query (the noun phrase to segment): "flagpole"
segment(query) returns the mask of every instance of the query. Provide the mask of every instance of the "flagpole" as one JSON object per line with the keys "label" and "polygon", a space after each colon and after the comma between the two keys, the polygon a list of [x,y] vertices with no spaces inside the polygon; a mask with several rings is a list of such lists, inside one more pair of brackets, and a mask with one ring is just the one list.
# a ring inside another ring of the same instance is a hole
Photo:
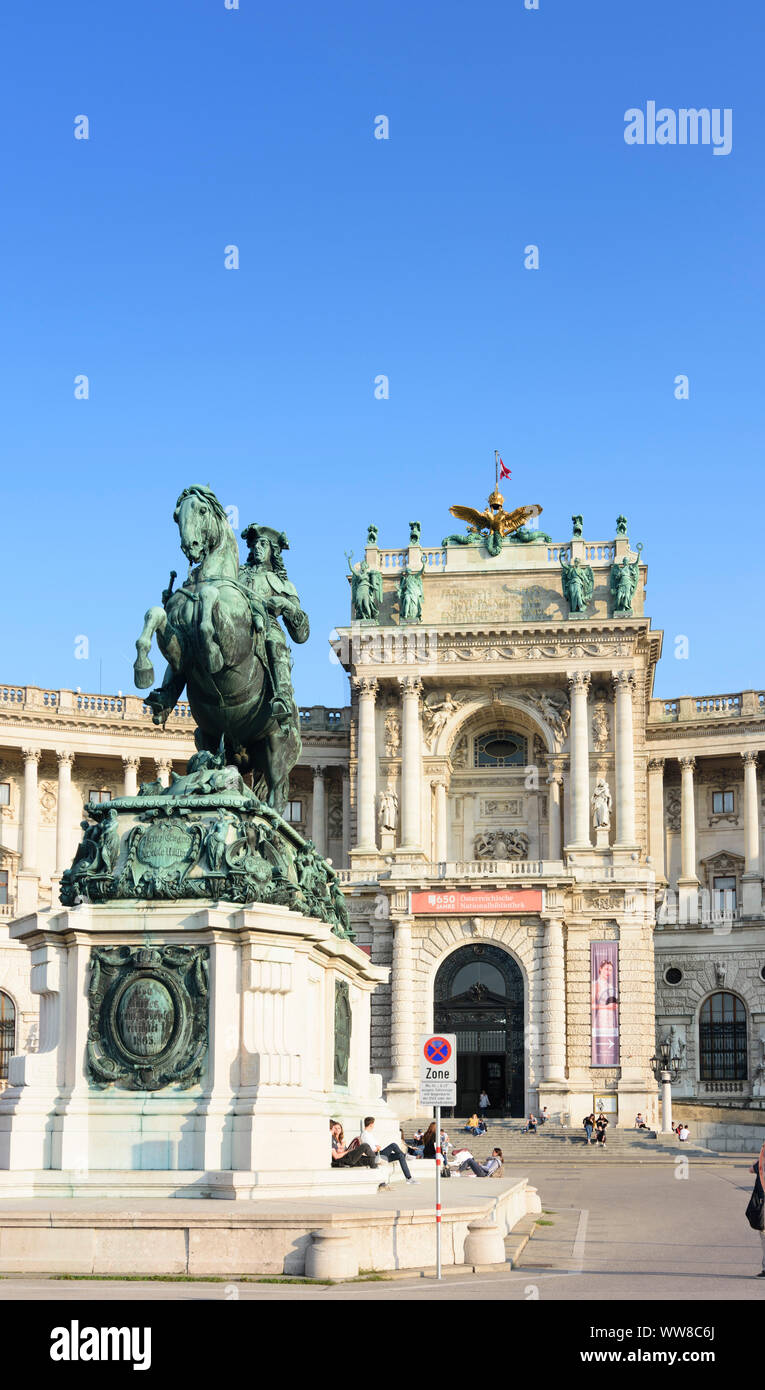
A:
{"label": "flagpole", "polygon": [[499,491],[498,490],[499,477],[499,473],[498,450],[495,449],[495,490]]}

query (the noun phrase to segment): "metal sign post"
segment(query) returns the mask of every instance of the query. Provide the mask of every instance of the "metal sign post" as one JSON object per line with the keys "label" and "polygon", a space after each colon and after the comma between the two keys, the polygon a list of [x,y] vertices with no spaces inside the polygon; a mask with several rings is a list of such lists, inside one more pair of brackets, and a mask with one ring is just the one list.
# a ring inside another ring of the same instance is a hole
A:
{"label": "metal sign post", "polygon": [[442,1277],[442,1222],[441,1199],[441,1165],[442,1159],[440,1143],[441,1123],[441,1106],[436,1104],[435,1111],[436,1133],[436,1276],[439,1281]]}
{"label": "metal sign post", "polygon": [[420,1104],[435,1105],[436,1205],[436,1276],[439,1281],[442,1277],[442,1229],[441,1174],[443,1159],[440,1136],[441,1132],[441,1105],[456,1105],[456,1034],[423,1035],[420,1041],[420,1081],[419,1098]]}

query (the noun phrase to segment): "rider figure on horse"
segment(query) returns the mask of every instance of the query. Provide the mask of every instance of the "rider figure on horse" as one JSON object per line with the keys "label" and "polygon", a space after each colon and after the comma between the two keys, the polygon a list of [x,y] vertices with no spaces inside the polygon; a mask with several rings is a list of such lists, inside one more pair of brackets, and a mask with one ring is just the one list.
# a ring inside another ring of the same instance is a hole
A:
{"label": "rider figure on horse", "polygon": [[282,618],[290,636],[295,642],[304,643],[309,635],[309,619],[301,608],[296,588],[289,580],[281,552],[289,548],[286,535],[268,526],[252,523],[240,533],[249,551],[247,560],[239,569],[239,583],[268,614],[265,643],[273,691],[271,714],[279,724],[287,724],[293,715],[294,698],[291,677],[292,661],[287,641],[277,619]]}

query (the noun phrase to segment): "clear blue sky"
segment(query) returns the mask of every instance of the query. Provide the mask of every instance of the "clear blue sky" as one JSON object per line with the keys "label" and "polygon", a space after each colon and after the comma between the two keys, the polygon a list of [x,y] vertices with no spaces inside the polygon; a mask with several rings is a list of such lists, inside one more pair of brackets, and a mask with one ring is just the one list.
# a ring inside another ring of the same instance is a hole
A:
{"label": "clear blue sky", "polygon": [[[543,504],[542,527],[565,539],[573,512],[583,512],[587,537],[610,538],[622,510],[649,566],[648,610],[666,635],[656,694],[709,693],[763,686],[763,92],[765,8],[761,0],[639,0],[542,0],[536,13],[517,0],[311,4],[210,0],[41,0],[5,6],[2,22],[3,264],[2,681],[99,689],[132,691],[133,642],[171,567],[182,568],[171,511],[181,486],[209,482],[227,505],[289,532],[289,565],[313,624],[311,642],[295,651],[299,701],[345,703],[346,677],[328,658],[327,635],[349,612],[343,550],[362,551],[368,520],[378,522],[382,545],[404,542],[409,518],[421,517],[426,544],[451,531],[450,503],[483,504],[497,446],[514,471],[508,498]],[[627,147],[623,112],[652,98],[661,106],[733,107],[733,153],[719,158],[710,147]],[[523,247],[540,245],[541,270],[524,270]],[[240,246],[240,270],[223,269],[225,245]],[[74,376],[89,375],[90,400],[74,400]],[[675,634],[689,636],[689,660],[672,658]],[[390,400],[374,399],[374,376],[389,375]],[[690,377],[690,400],[674,400],[676,374]],[[376,115],[389,116],[390,140],[373,138]],[[90,660],[74,660],[76,635],[88,635]],[[74,118],[89,117],[90,140],[74,140]]]}

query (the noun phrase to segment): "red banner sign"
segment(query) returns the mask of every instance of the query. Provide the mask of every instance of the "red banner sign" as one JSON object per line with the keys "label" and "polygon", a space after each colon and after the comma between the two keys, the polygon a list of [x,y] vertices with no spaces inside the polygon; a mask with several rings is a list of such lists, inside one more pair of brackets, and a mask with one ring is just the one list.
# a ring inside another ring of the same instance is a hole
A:
{"label": "red banner sign", "polygon": [[495,915],[540,912],[543,906],[542,889],[521,889],[519,890],[458,891],[448,892],[411,892],[411,911],[415,915]]}

